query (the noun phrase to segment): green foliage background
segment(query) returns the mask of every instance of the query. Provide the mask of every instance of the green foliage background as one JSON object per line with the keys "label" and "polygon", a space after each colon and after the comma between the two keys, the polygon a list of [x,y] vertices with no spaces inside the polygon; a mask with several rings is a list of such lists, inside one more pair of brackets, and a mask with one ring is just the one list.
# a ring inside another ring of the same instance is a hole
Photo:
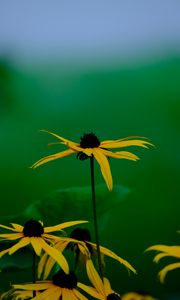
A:
{"label": "green foliage background", "polygon": [[[122,65],[117,62],[116,67],[110,67],[97,65],[92,67],[72,66],[63,64],[38,66],[34,64],[31,68],[15,67],[8,62],[2,60],[0,64],[0,125],[1,147],[0,151],[1,165],[0,179],[1,193],[1,207],[0,214],[2,222],[7,218],[13,220],[14,216],[21,214],[28,205],[35,201],[44,199],[53,190],[76,186],[87,186],[90,181],[88,161],[80,162],[72,156],[47,164],[35,170],[28,168],[34,162],[43,156],[60,151],[61,147],[57,146],[47,147],[47,143],[55,140],[44,133],[38,132],[39,129],[47,129],[74,141],[78,141],[82,134],[88,132],[94,132],[101,140],[118,138],[135,135],[148,137],[157,147],[151,150],[134,149],[134,153],[138,154],[142,159],[137,163],[120,160],[110,160],[114,183],[123,185],[129,188],[130,192],[124,201],[115,206],[112,200],[104,214],[108,215],[108,222],[101,224],[104,228],[101,233],[101,244],[107,246],[132,263],[137,269],[139,275],[129,275],[125,269],[111,260],[107,260],[107,273],[112,279],[112,286],[121,293],[133,290],[142,289],[148,291],[157,297],[161,297],[179,292],[179,270],[170,272],[167,277],[164,285],[160,284],[157,278],[157,272],[163,267],[163,262],[156,266],[152,261],[153,253],[142,254],[148,246],[155,244],[167,244],[172,245],[179,244],[179,237],[176,232],[179,228],[179,213],[180,209],[179,200],[179,172],[180,158],[179,154],[180,140],[180,58],[174,55],[151,61],[139,62],[135,61],[128,65]],[[16,282],[31,278],[23,271],[9,271],[0,273],[1,286],[7,287],[7,281]],[[60,216],[59,222],[66,220],[65,210],[72,220],[79,219],[78,211],[74,211],[72,206],[65,202],[65,209]],[[97,165],[96,172],[96,182],[102,184],[103,180]],[[83,218],[86,219],[86,211]]]}

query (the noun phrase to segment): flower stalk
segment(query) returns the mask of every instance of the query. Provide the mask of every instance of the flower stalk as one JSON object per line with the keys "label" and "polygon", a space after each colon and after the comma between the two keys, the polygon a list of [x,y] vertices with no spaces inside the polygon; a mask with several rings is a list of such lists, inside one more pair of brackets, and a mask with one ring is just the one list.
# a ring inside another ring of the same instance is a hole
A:
{"label": "flower stalk", "polygon": [[101,259],[100,248],[99,238],[98,227],[97,217],[96,204],[95,185],[94,174],[94,157],[93,154],[90,158],[90,163],[91,181],[91,187],[92,199],[93,211],[94,227],[95,237],[97,248],[97,257],[98,261],[99,273],[102,280],[103,278],[102,263]]}

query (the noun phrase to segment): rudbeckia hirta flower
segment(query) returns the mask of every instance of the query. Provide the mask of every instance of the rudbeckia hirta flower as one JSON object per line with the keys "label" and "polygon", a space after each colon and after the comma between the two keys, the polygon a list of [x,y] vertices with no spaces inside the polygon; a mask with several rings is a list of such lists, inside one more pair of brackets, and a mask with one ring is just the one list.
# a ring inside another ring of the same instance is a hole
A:
{"label": "rudbeckia hirta flower", "polygon": [[24,290],[29,291],[27,292],[32,291],[38,292],[40,293],[36,296],[31,298],[31,299],[36,300],[46,300],[50,299],[57,300],[61,299],[66,300],[89,300],[78,290],[79,283],[76,276],[74,272],[71,271],[67,274],[64,273],[63,270],[59,270],[53,277],[51,281],[37,281],[34,285],[33,283],[25,284],[19,284],[13,285],[13,288],[17,289],[17,293],[18,293],[20,297]]}
{"label": "rudbeckia hirta flower", "polygon": [[[155,245],[146,249],[146,251],[156,250],[157,251],[162,252],[155,255],[154,260],[157,264],[159,261],[159,260],[165,257],[174,257],[180,259],[180,246],[175,246],[159,245]],[[163,283],[166,276],[168,272],[175,269],[180,268],[180,262],[176,262],[168,265],[161,270],[158,274],[160,278],[160,281]]]}
{"label": "rudbeckia hirta flower", "polygon": [[[63,238],[62,236],[61,240],[55,242],[54,244],[54,248],[61,252],[63,252],[67,247],[69,248],[70,247],[73,251],[74,249],[77,256],[81,255],[82,260],[86,263],[86,261],[96,254],[97,257],[97,245],[89,241],[90,239],[90,234],[88,230],[86,229],[77,228],[71,232],[70,238]],[[39,264],[38,271],[38,275],[41,276],[44,268],[44,273],[43,278],[46,279],[55,263],[54,259],[52,257],[48,257],[47,253],[45,253],[41,258]],[[100,251],[101,255],[105,255],[110,257],[116,260],[120,263],[124,265],[127,269],[132,271],[132,272],[136,273],[136,271],[129,262],[125,260],[107,248],[100,246]]]}
{"label": "rudbeckia hirta flower", "polygon": [[102,281],[93,264],[93,263],[91,259],[88,259],[86,264],[87,274],[89,278],[89,279],[94,287],[91,287],[81,283],[80,282],[78,286],[83,290],[89,294],[93,297],[100,300],[121,300],[121,299],[120,295],[112,290],[109,280],[106,278],[104,276]]}
{"label": "rudbeckia hirta flower", "polygon": [[85,223],[87,221],[75,221],[65,222],[61,224],[49,227],[44,227],[42,222],[34,220],[30,220],[25,223],[24,227],[18,224],[11,223],[12,227],[4,226],[5,225],[0,225],[1,228],[7,229],[14,232],[12,233],[0,234],[0,240],[7,241],[5,240],[14,241],[18,240],[18,242],[14,245],[9,248],[4,250],[0,252],[0,257],[8,253],[10,255],[17,251],[17,250],[26,246],[30,244],[33,248],[36,254],[40,256],[42,249],[49,255],[61,266],[63,270],[67,273],[69,272],[69,267],[67,262],[64,256],[56,249],[49,245],[56,241],[62,238],[51,234],[49,234],[53,232],[60,231],[65,228],[76,225],[81,223]]}
{"label": "rudbeckia hirta flower", "polygon": [[121,159],[126,159],[134,161],[138,161],[139,157],[132,153],[127,151],[121,151],[115,152],[108,150],[111,149],[124,148],[133,146],[137,146],[141,147],[146,148],[152,144],[146,140],[140,137],[129,137],[121,139],[115,140],[107,140],[100,142],[97,136],[93,133],[84,134],[81,138],[80,143],[76,143],[71,141],[51,132],[44,130],[41,131],[46,132],[55,137],[60,141],[56,143],[50,143],[55,144],[65,145],[68,149],[65,150],[52,155],[47,156],[42,158],[32,165],[32,168],[35,168],[45,163],[73,154],[77,154],[77,157],[82,160],[93,156],[96,160],[100,166],[102,174],[109,190],[112,190],[113,186],[113,182],[110,168],[108,160],[109,157]]}

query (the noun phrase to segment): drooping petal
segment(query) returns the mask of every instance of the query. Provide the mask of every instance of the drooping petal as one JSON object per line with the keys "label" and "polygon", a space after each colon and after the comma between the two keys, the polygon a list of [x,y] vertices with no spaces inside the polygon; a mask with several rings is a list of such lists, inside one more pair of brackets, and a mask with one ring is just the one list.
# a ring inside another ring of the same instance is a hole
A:
{"label": "drooping petal", "polygon": [[76,152],[82,152],[86,154],[87,156],[91,156],[93,152],[93,149],[91,148],[84,148],[80,147],[80,145],[70,142],[68,142],[67,145],[68,147]]}
{"label": "drooping petal", "polygon": [[61,267],[66,274],[70,273],[69,272],[69,267],[67,262],[65,258],[62,254],[61,252],[60,252],[56,249],[50,246],[42,239],[40,239],[39,242],[46,253],[50,255]]}
{"label": "drooping petal", "polygon": [[113,152],[108,150],[102,149],[101,148],[102,153],[106,156],[119,159],[126,159],[130,160],[135,161],[139,160],[140,158],[134,154],[130,152],[126,151]]}
{"label": "drooping petal", "polygon": [[[115,259],[116,260],[122,264],[128,269],[132,271],[134,273],[136,273],[136,270],[132,267],[130,263],[119,256],[112,251],[107,248],[100,246],[100,252],[103,253],[103,254]],[[96,251],[97,249],[97,245],[93,243],[89,242],[86,243],[90,244]]]}
{"label": "drooping petal", "polygon": [[168,272],[177,268],[180,268],[180,262],[176,263],[174,263],[167,266],[161,270],[158,274],[160,278],[160,280],[163,284],[165,278],[167,274],[167,272]]}
{"label": "drooping petal", "polygon": [[104,300],[104,295],[101,295],[100,292],[99,294],[95,288],[88,286],[79,282],[78,282],[77,286],[81,289],[83,290],[93,297],[101,300]]}
{"label": "drooping petal", "polygon": [[30,243],[30,239],[29,237],[25,237],[20,240],[20,241],[10,248],[9,253],[10,256],[12,254],[21,248],[25,247],[26,246]]}
{"label": "drooping petal", "polygon": [[32,246],[34,249],[34,250],[38,256],[40,256],[42,248],[40,244],[39,243],[39,239],[42,239],[38,237],[30,237],[30,241],[32,245]]}
{"label": "drooping petal", "polygon": [[31,166],[31,168],[35,168],[41,165],[50,161],[51,161],[67,156],[72,154],[76,152],[75,151],[71,149],[66,149],[68,150],[65,150],[61,152],[59,152],[55,154],[47,156],[43,158],[42,158],[36,162]]}
{"label": "drooping petal", "polygon": [[163,257],[172,256],[167,253],[160,253],[156,255],[153,260],[155,263],[158,263],[160,259],[165,258]]}
{"label": "drooping petal", "polygon": [[113,182],[110,168],[109,163],[106,157],[102,152],[100,148],[93,148],[93,154],[98,163],[99,163],[101,170],[103,176],[109,190],[111,191],[113,186]]}
{"label": "drooping petal", "polygon": [[99,275],[94,267],[94,266],[91,259],[88,259],[86,263],[86,267],[87,273],[89,279],[93,285],[97,290],[100,293],[105,296],[106,296],[105,293],[103,284],[101,279]]}
{"label": "drooping petal", "polygon": [[152,146],[154,145],[146,140],[136,139],[130,139],[126,138],[124,139],[116,140],[112,141],[114,140],[105,141],[101,142],[100,147],[105,148],[119,148],[133,146],[137,146],[145,148],[148,148],[148,146]]}
{"label": "drooping petal", "polygon": [[62,230],[62,229],[73,226],[84,223],[85,223],[89,222],[87,221],[81,220],[83,221],[72,221],[66,222],[53,226],[49,227],[45,227],[44,230],[45,233],[53,232]]}

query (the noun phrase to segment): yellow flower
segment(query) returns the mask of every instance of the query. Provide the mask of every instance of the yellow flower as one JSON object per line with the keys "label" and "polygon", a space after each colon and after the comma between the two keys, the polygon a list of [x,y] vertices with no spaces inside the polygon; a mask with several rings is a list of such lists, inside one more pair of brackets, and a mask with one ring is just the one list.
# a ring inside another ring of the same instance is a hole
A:
{"label": "yellow flower", "polygon": [[154,298],[148,294],[139,292],[131,292],[127,293],[123,295],[122,296],[122,300],[159,300],[155,298]]}
{"label": "yellow flower", "polygon": [[[156,250],[162,253],[158,253],[154,258],[154,260],[157,264],[159,261],[159,260],[165,257],[174,257],[180,259],[180,246],[175,246],[159,245],[155,245],[146,249],[146,251]],[[180,262],[176,262],[168,265],[161,270],[158,274],[160,278],[160,281],[163,283],[166,276],[168,272],[177,268],[180,268]]]}
{"label": "yellow flower", "polygon": [[[89,242],[90,238],[90,234],[88,230],[86,229],[77,228],[71,232],[71,238],[61,238],[61,240],[55,242],[54,244],[54,248],[61,252],[63,252],[66,247],[70,244],[70,247],[75,251],[78,257],[81,253],[82,259],[86,264],[86,260],[90,258],[92,255],[96,255],[97,249],[97,245],[93,243]],[[43,278],[45,279],[47,278],[55,263],[54,258],[50,257],[45,253],[41,258],[39,263],[38,270],[38,276],[40,277],[44,268],[44,273]],[[104,247],[100,246],[100,251],[101,255],[106,255],[116,260],[120,263],[124,265],[127,269],[132,271],[132,272],[136,273],[136,270],[132,267],[130,263],[119,256],[110,250]]]}
{"label": "yellow flower", "polygon": [[71,271],[67,274],[66,274],[61,270],[60,269],[53,277],[51,281],[37,281],[35,284],[31,283],[23,284],[19,284],[13,285],[13,288],[17,289],[17,293],[18,293],[20,297],[24,290],[28,291],[33,291],[40,292],[39,294],[34,297],[30,298],[36,300],[46,300],[50,299],[57,300],[61,299],[66,300],[89,300],[79,291],[78,287],[80,283],[77,280],[75,273]]}
{"label": "yellow flower", "polygon": [[104,300],[121,300],[120,295],[112,290],[109,280],[107,278],[103,277],[103,281],[102,281],[95,268],[91,259],[88,259],[86,265],[87,272],[89,279],[93,285],[95,287],[91,287],[81,283],[78,284],[79,287],[83,290],[89,294],[93,297],[97,299]]}
{"label": "yellow flower", "polygon": [[7,249],[0,252],[0,257],[8,253],[10,255],[17,251],[19,249],[31,244],[36,254],[39,256],[41,255],[41,251],[43,250],[55,260],[62,268],[67,274],[69,271],[69,267],[67,262],[64,256],[56,249],[50,246],[48,243],[52,244],[51,243],[61,239],[62,238],[51,234],[50,233],[58,231],[68,227],[87,222],[88,221],[75,221],[65,222],[61,224],[49,227],[44,227],[41,221],[30,220],[25,223],[24,227],[18,224],[11,223],[12,227],[4,226],[5,225],[0,225],[1,228],[7,229],[14,232],[12,233],[0,234],[0,240],[7,240],[12,241],[19,240],[16,244]]}
{"label": "yellow flower", "polygon": [[50,143],[50,145],[55,144],[59,144],[67,146],[68,149],[65,150],[52,155],[47,156],[39,160],[31,166],[35,168],[45,163],[76,153],[78,158],[82,160],[92,156],[96,159],[100,166],[102,174],[109,190],[112,190],[113,186],[113,182],[110,168],[109,163],[107,158],[112,157],[112,158],[125,159],[136,161],[140,158],[136,156],[136,155],[132,153],[127,151],[123,151],[113,152],[107,149],[123,148],[133,146],[137,146],[141,147],[146,148],[152,144],[146,140],[140,137],[129,137],[121,139],[115,140],[107,140],[100,142],[96,135],[92,133],[86,134],[82,137],[80,143],[76,143],[71,141],[51,132],[44,130],[41,131],[46,132],[60,140],[60,142],[54,143]]}

